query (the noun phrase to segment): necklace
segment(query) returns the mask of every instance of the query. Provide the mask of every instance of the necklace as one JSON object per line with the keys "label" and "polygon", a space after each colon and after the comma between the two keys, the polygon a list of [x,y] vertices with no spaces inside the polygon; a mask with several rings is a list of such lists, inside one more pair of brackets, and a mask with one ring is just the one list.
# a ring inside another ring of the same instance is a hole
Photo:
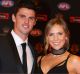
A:
{"label": "necklace", "polygon": [[62,48],[58,50],[54,49],[52,49],[51,53],[55,55],[60,55],[66,52],[67,49],[66,48]]}

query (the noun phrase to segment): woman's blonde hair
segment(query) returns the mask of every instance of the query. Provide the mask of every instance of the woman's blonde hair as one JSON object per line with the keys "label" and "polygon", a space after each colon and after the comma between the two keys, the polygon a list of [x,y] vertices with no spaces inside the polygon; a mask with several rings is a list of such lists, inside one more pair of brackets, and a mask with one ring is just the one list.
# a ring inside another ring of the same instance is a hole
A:
{"label": "woman's blonde hair", "polygon": [[56,24],[62,26],[67,37],[68,38],[66,42],[66,47],[69,46],[69,34],[70,34],[66,23],[62,17],[58,16],[56,16],[56,17],[51,19],[47,24],[45,30],[44,45],[44,49],[45,47],[44,51],[46,54],[49,48],[49,44],[47,38],[49,32],[52,27]]}

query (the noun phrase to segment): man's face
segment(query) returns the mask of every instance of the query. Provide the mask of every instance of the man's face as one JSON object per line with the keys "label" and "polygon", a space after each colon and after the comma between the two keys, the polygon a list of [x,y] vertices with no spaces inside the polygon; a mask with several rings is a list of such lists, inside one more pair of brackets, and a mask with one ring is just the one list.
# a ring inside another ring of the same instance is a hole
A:
{"label": "man's face", "polygon": [[25,8],[20,8],[17,13],[16,15],[12,15],[12,20],[14,23],[14,31],[19,35],[28,35],[30,31],[31,31],[33,27],[36,23],[35,14],[34,10],[29,9]]}

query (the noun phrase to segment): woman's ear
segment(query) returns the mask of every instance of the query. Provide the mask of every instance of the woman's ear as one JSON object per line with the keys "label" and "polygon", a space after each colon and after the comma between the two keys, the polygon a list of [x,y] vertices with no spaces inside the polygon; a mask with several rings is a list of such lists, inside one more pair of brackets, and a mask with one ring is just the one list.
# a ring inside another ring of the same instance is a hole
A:
{"label": "woman's ear", "polygon": [[68,37],[66,37],[66,40],[68,40]]}

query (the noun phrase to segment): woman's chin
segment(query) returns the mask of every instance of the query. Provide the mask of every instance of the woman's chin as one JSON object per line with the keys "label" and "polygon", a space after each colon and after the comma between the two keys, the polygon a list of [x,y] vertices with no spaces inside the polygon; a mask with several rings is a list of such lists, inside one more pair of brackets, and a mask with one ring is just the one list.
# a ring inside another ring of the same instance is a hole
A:
{"label": "woman's chin", "polygon": [[54,48],[52,49],[58,50],[61,48]]}

